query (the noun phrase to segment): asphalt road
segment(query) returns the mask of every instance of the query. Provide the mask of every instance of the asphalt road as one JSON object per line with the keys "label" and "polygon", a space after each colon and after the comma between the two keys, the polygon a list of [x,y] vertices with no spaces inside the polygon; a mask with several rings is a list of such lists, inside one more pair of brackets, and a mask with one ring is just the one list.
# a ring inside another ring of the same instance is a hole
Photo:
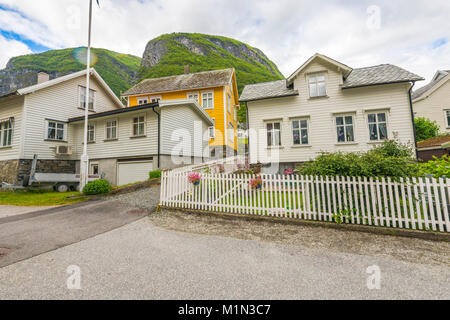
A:
{"label": "asphalt road", "polygon": [[[340,252],[323,248],[318,249],[297,245],[288,245],[257,240],[249,240],[211,235],[187,233],[156,227],[151,218],[144,218],[125,226],[80,242],[16,263],[0,269],[0,299],[7,299],[450,299],[450,268],[446,265],[419,264],[402,261],[388,255],[358,254]],[[381,273],[380,289],[369,290],[367,286],[367,267],[377,265]],[[67,278],[72,277],[66,272],[69,266],[80,267],[80,289],[67,289]]]}
{"label": "asphalt road", "polygon": [[9,254],[0,258],[0,267],[4,266],[80,241],[119,227],[143,217],[148,212],[134,209],[119,201],[109,200],[92,202],[61,208],[56,208],[8,217],[0,219],[0,247],[10,250]]}

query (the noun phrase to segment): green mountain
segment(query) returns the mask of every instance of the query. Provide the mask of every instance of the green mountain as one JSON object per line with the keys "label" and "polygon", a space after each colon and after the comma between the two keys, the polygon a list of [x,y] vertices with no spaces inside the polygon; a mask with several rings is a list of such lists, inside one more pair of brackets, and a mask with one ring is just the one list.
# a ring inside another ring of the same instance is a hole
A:
{"label": "green mountain", "polygon": [[[183,74],[185,65],[190,65],[190,72],[197,72],[234,67],[236,70],[239,92],[240,94],[244,86],[248,84],[278,80],[284,78],[274,63],[260,50],[242,42],[226,37],[194,33],[174,33],[162,35],[148,42],[141,61],[141,65],[138,72],[137,80],[167,76],[179,74]],[[245,109],[243,108],[238,112],[240,121],[245,121]]]}
{"label": "green mountain", "polygon": [[[85,68],[86,54],[86,48],[69,48],[71,49],[52,50],[37,54],[33,54],[15,57],[10,59],[5,69],[0,70],[0,94],[2,94],[21,88],[36,84],[38,71],[43,71],[50,74],[51,79],[79,71]],[[131,55],[118,53],[104,49],[100,49],[92,48],[92,58],[93,66],[115,93],[118,95],[132,86],[141,62],[141,58]]]}

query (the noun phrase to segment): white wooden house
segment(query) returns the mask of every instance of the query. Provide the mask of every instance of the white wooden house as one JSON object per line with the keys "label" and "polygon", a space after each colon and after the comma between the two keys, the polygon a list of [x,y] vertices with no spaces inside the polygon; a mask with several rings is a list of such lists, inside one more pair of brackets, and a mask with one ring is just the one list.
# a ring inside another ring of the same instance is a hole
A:
{"label": "white wooden house", "polygon": [[395,139],[403,143],[415,144],[412,107],[410,96],[413,84],[422,78],[399,67],[387,64],[371,67],[354,69],[337,61],[320,54],[315,54],[286,79],[272,82],[246,85],[239,100],[247,104],[249,135],[249,154],[251,163],[279,164],[280,168],[273,167],[265,171],[282,170],[315,158],[319,153],[340,151],[347,152],[368,150],[386,139]]}

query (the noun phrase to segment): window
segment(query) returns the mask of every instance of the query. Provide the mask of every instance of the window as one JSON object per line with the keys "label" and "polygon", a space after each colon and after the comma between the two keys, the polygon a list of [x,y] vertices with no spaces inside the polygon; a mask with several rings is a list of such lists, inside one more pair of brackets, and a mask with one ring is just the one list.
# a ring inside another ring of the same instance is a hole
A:
{"label": "window", "polygon": [[234,115],[234,120],[237,121],[237,107],[235,106],[233,107]]}
{"label": "window", "polygon": [[371,142],[372,141],[377,141],[386,140],[388,139],[387,130],[387,121],[386,113],[375,113],[373,114],[368,114],[369,133]]}
{"label": "window", "polygon": [[354,142],[354,135],[353,120],[353,116],[338,116],[337,118],[336,116],[337,135],[337,139],[338,143],[341,143]]}
{"label": "window", "polygon": [[446,121],[447,127],[450,127],[450,110],[447,110],[446,113]]}
{"label": "window", "polygon": [[95,140],[95,124],[88,124],[87,137],[87,141],[90,142],[94,142]]}
{"label": "window", "polygon": [[111,121],[106,121],[106,140],[110,140],[117,139],[117,120],[109,120]]}
{"label": "window", "polygon": [[293,121],[292,122],[293,142],[294,145],[307,145],[309,144],[308,125],[308,121],[306,120],[295,120]]}
{"label": "window", "polygon": [[144,116],[141,116],[133,118],[133,136],[141,136],[145,135],[145,120]]}
{"label": "window", "polygon": [[325,75],[321,74],[323,75],[315,75],[309,76],[308,80],[309,84],[310,97],[317,97],[326,96],[326,86]]}
{"label": "window", "polygon": [[234,142],[234,127],[232,123],[230,121],[229,125],[228,138],[231,142]]}
{"label": "window", "polygon": [[213,92],[203,92],[202,95],[202,104],[203,108],[208,109],[214,108],[213,99]]}
{"label": "window", "polygon": [[214,147],[210,152],[210,156],[211,158],[215,158],[216,154],[216,151]]}
{"label": "window", "polygon": [[[80,86],[80,108],[85,109],[86,101],[86,88]],[[95,91],[91,89],[89,91],[89,95],[88,110],[94,110],[94,97]]]}
{"label": "window", "polygon": [[64,141],[65,137],[65,124],[60,122],[52,121],[47,121],[47,132],[46,139],[51,140]]}
{"label": "window", "polygon": [[210,128],[209,126],[209,139],[214,139],[215,137],[215,126],[211,126]]}
{"label": "window", "polygon": [[194,100],[199,103],[199,93],[197,92],[191,92],[193,93],[189,93],[188,92],[187,97],[189,100]]}
{"label": "window", "polygon": [[150,97],[150,102],[153,103],[158,102],[162,100],[162,97],[160,96],[152,96],[154,97]]}
{"label": "window", "polygon": [[269,147],[272,146],[281,146],[281,127],[280,122],[272,122],[266,124],[267,132],[267,144]]}
{"label": "window", "polygon": [[148,98],[146,97],[144,98],[138,98],[137,101],[138,105],[143,105],[148,104]]}
{"label": "window", "polygon": [[231,114],[231,97],[228,93],[227,97],[228,109],[228,113]]}
{"label": "window", "polygon": [[97,164],[91,164],[91,167],[90,174],[97,175],[99,174],[99,165]]}
{"label": "window", "polygon": [[7,147],[12,145],[13,124],[13,118],[11,118],[7,120],[0,120],[0,147]]}

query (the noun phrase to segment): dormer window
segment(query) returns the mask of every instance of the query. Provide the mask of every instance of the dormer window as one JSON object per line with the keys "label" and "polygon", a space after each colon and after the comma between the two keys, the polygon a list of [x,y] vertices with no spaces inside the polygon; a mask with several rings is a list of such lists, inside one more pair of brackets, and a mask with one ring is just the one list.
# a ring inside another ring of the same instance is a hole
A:
{"label": "dormer window", "polygon": [[310,95],[311,98],[317,97],[321,97],[326,96],[326,82],[325,75],[323,74],[318,74],[314,75],[310,75],[308,78],[309,87]]}

